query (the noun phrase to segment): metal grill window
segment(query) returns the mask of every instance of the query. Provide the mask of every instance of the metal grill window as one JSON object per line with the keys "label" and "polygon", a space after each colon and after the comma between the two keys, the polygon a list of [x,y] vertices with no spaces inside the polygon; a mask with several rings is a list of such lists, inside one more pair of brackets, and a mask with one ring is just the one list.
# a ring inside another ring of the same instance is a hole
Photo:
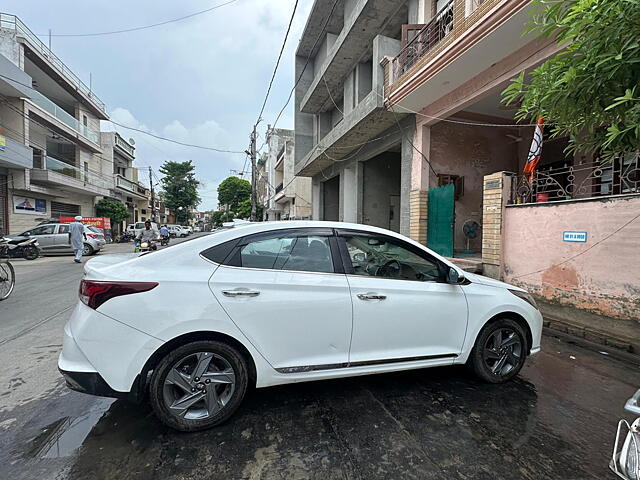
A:
{"label": "metal grill window", "polygon": [[51,217],[56,219],[62,216],[75,216],[80,214],[80,205],[69,204],[58,202],[51,201]]}

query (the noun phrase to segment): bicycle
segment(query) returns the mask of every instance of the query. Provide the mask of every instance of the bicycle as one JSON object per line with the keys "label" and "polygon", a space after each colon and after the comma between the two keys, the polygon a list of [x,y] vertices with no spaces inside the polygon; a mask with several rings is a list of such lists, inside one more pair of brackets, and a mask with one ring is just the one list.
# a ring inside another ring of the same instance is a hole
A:
{"label": "bicycle", "polygon": [[9,261],[5,260],[0,260],[0,301],[1,301],[9,297],[13,290],[15,286],[15,271],[13,265]]}

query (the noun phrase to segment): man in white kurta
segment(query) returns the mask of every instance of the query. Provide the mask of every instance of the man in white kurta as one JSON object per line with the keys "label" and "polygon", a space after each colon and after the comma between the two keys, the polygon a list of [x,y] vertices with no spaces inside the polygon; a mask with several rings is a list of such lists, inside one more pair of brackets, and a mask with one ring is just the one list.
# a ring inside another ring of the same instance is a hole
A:
{"label": "man in white kurta", "polygon": [[83,217],[77,215],[74,220],[70,225],[69,230],[69,237],[70,243],[75,255],[74,262],[81,263],[81,259],[84,247],[83,242],[86,238],[84,231],[84,226],[81,222]]}

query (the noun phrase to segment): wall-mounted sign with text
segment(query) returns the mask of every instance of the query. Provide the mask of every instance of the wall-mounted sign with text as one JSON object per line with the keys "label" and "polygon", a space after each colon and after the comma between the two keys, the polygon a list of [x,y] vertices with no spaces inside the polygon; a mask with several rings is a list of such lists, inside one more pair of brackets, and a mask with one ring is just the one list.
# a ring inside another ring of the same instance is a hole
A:
{"label": "wall-mounted sign with text", "polygon": [[587,232],[581,231],[563,231],[563,241],[566,242],[587,243]]}
{"label": "wall-mounted sign with text", "polygon": [[42,199],[38,199],[29,197],[25,197],[14,195],[13,198],[14,213],[19,214],[46,215],[46,200]]}

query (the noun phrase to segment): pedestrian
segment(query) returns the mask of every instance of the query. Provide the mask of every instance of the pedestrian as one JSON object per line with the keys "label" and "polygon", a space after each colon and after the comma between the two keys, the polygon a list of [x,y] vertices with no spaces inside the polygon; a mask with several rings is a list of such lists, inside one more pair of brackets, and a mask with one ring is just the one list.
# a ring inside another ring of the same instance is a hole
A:
{"label": "pedestrian", "polygon": [[83,241],[86,240],[86,235],[84,232],[84,225],[80,222],[82,222],[82,216],[75,216],[74,221],[70,224],[69,231],[69,241],[73,250],[74,254],[74,262],[81,263],[81,259],[83,252],[84,248]]}

